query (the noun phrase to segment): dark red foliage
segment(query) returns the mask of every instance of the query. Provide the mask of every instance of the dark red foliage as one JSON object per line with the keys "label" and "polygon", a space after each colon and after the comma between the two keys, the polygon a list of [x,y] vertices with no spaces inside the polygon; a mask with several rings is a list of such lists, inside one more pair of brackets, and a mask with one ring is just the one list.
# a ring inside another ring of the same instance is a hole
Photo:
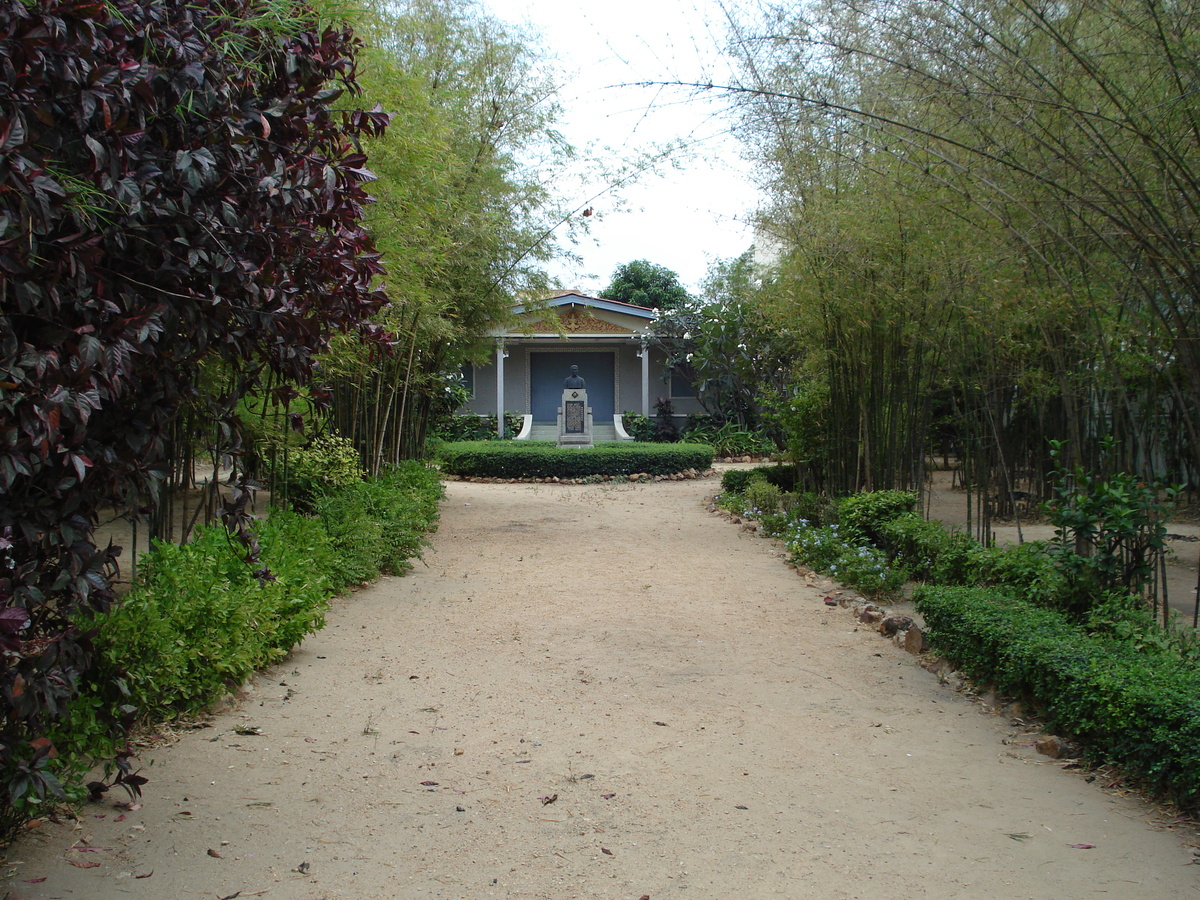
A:
{"label": "dark red foliage", "polygon": [[184,402],[195,402],[200,362],[213,354],[224,360],[233,386],[211,412],[224,420],[227,449],[237,446],[231,404],[270,372],[304,384],[333,330],[352,330],[377,339],[366,320],[385,301],[372,283],[381,270],[361,222],[368,171],[355,135],[383,131],[385,114],[331,110],[343,92],[354,93],[355,42],[349,31],[301,31],[285,36],[254,28],[252,2],[200,0],[0,0],[0,461],[0,708],[0,777],[33,770],[34,742],[71,692],[87,659],[86,642],[68,626],[73,611],[110,604],[114,549],[98,549],[91,541],[99,507],[138,508],[151,502],[161,481],[168,426]]}

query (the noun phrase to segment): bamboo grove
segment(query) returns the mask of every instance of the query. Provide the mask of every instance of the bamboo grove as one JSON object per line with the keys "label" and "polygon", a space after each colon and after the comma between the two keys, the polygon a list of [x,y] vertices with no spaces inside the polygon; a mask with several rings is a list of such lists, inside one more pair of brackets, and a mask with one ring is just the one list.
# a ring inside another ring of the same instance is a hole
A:
{"label": "bamboo grove", "polygon": [[[1042,495],[1050,465],[1049,440],[1065,440],[1069,464],[1105,465],[1194,485],[1200,453],[1200,330],[1195,307],[1200,260],[1196,242],[1200,195],[1200,6],[1190,0],[1093,0],[1086,2],[939,0],[814,0],[802,3],[766,3],[728,18],[741,79],[727,88],[739,107],[748,152],[760,163],[769,199],[759,224],[776,276],[761,298],[778,328],[799,329],[803,349],[793,369],[794,405],[824,420],[821,476],[833,491],[921,486],[926,454],[960,457],[970,485],[1001,494],[1001,505],[1028,492]],[[1117,456],[1099,460],[1101,438],[1115,436]],[[792,429],[794,443],[814,440],[812,426]],[[987,508],[975,519],[985,534]]]}

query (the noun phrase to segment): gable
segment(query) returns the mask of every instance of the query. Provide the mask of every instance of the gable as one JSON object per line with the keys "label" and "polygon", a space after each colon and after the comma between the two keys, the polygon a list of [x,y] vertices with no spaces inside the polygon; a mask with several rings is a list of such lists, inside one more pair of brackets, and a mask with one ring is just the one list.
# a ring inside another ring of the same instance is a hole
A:
{"label": "gable", "polygon": [[524,330],[536,333],[550,333],[560,330],[568,334],[635,334],[635,329],[615,322],[599,318],[578,308],[572,308],[559,315],[557,327],[553,322],[538,320],[524,326]]}
{"label": "gable", "polygon": [[[571,292],[556,295],[541,303],[529,306],[522,304],[514,307],[513,311],[520,323],[507,332],[512,336],[536,334],[594,334],[633,335],[644,331],[657,315],[656,310],[616,301],[593,297]],[[539,317],[537,313],[552,309],[557,315],[557,324],[553,318]]]}

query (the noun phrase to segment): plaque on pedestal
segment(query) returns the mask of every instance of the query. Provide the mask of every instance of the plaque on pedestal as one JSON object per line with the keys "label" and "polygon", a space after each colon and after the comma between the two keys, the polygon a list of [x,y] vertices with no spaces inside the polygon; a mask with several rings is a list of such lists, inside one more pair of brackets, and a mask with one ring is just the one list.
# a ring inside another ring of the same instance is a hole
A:
{"label": "plaque on pedestal", "polygon": [[561,404],[558,410],[558,446],[587,447],[593,446],[592,431],[592,413],[587,401],[587,393],[585,389],[568,387],[563,389]]}

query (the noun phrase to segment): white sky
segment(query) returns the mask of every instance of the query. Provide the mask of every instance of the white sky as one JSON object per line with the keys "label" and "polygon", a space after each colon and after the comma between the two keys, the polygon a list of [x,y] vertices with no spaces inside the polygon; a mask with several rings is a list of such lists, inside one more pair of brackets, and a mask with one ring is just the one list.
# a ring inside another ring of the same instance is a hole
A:
{"label": "white sky", "polygon": [[[595,0],[584,4],[567,0],[483,0],[495,16],[509,23],[531,25],[545,39],[547,56],[555,57],[566,81],[559,99],[565,111],[560,130],[581,152],[633,158],[638,150],[678,139],[690,144],[693,152],[619,192],[626,209],[619,209],[612,193],[595,198],[590,232],[575,249],[583,265],[551,269],[567,288],[596,294],[609,283],[615,266],[643,258],[676,271],[687,288],[697,289],[712,259],[740,256],[754,240],[747,221],[758,199],[735,141],[729,134],[730,120],[721,115],[722,99],[694,99],[684,90],[620,86],[644,81],[728,82],[727,67],[721,53],[726,21],[717,0]],[[582,189],[581,205],[606,186],[596,182]]]}

